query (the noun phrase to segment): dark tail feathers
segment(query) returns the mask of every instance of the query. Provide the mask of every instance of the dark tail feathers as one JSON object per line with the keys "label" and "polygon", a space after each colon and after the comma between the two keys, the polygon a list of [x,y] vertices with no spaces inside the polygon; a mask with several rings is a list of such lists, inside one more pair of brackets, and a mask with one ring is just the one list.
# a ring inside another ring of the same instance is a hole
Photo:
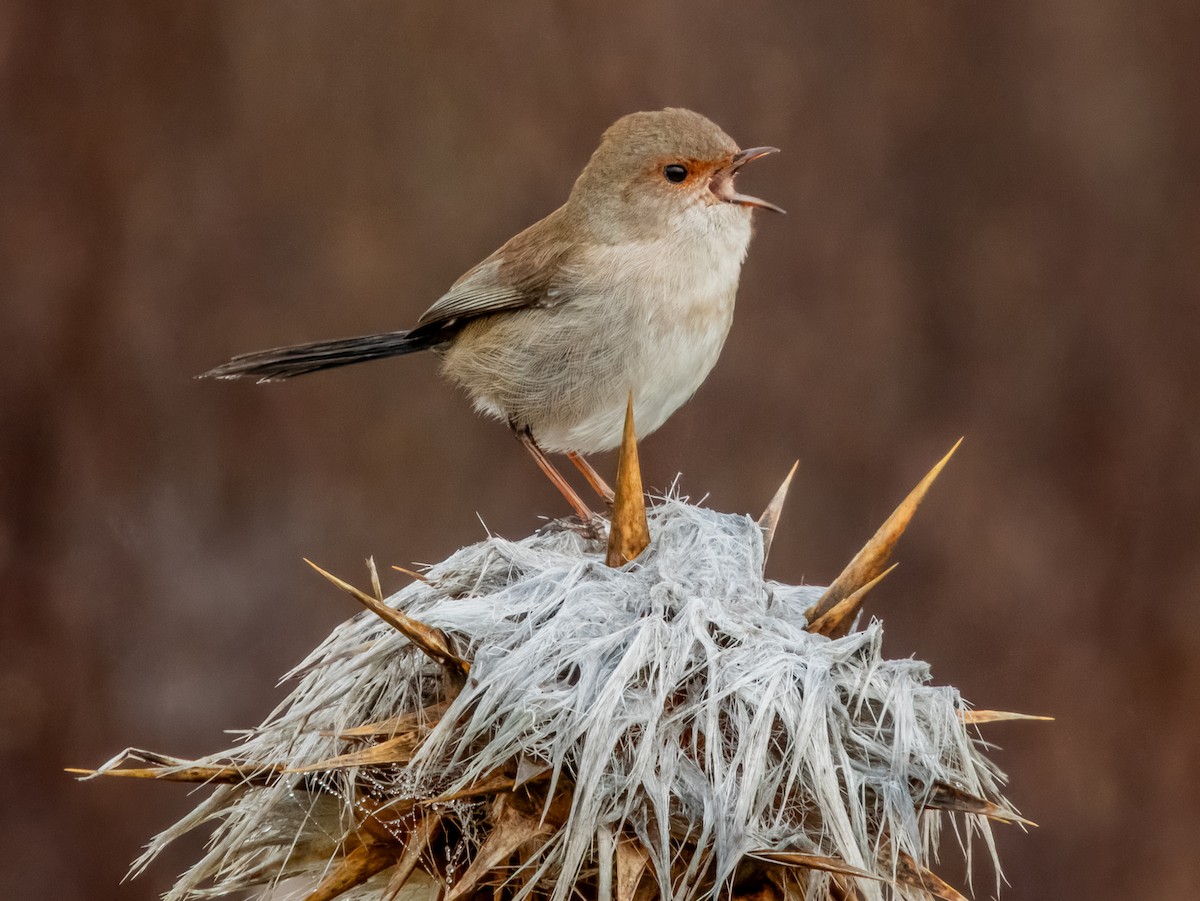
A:
{"label": "dark tail feathers", "polygon": [[267,350],[241,355],[202,374],[201,378],[255,378],[260,382],[279,380],[318,371],[386,357],[405,354],[435,346],[446,341],[447,335],[418,331],[412,332],[401,331],[333,340]]}

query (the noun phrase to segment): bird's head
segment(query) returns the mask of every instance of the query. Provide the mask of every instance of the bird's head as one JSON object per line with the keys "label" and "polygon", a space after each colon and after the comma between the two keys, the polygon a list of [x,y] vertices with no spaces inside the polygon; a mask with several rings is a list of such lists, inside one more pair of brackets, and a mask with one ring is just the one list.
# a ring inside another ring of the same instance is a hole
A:
{"label": "bird's head", "polygon": [[685,109],[671,108],[658,111],[633,113],[620,118],[606,132],[572,191],[570,205],[608,238],[652,237],[670,230],[682,215],[694,220],[698,211],[718,223],[732,217],[747,218],[754,207],[783,213],[777,205],[736,191],[735,178],[744,163],[778,151],[771,146],[742,150],[722,129],[700,114]]}

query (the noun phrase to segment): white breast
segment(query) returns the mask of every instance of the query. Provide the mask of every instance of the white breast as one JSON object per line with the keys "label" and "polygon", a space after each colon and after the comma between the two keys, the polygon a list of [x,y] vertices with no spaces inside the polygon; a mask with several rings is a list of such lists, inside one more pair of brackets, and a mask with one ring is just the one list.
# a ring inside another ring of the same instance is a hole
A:
{"label": "white breast", "polygon": [[653,432],[695,393],[716,363],[732,322],[737,284],[750,237],[749,211],[723,203],[719,208],[693,208],[678,221],[676,233],[664,241],[643,245],[634,252],[628,247],[603,249],[611,257],[599,268],[610,273],[607,291],[613,342],[605,342],[605,354],[620,374],[612,380],[611,390],[588,411],[571,422],[547,422],[534,434],[546,449],[594,452],[619,445],[628,390],[633,390],[635,423],[640,436]]}
{"label": "white breast", "polygon": [[519,428],[529,428],[540,445],[547,451],[591,453],[611,449],[620,443],[627,397],[633,390],[637,431],[642,436],[655,430],[696,391],[716,362],[732,321],[735,292],[750,236],[749,210],[727,204],[694,207],[674,221],[674,232],[653,241],[590,245],[561,275],[562,303],[547,307],[530,307],[469,322],[445,354],[442,371],[468,391],[477,409]]}

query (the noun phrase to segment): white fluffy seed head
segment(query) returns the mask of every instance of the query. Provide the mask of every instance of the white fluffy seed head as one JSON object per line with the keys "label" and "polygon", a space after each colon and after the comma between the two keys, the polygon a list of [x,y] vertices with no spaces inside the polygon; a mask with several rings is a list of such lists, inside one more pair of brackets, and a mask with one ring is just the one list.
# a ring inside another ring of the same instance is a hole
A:
{"label": "white fluffy seed head", "polygon": [[[939,781],[996,801],[1003,778],[957,715],[963,705],[954,688],[931,686],[928,665],[912,659],[885,660],[879,622],[835,641],[806,632],[803,613],[822,592],[818,587],[784,585],[763,579],[761,533],[750,518],[716,513],[670,498],[650,511],[652,544],[634,565],[614,570],[571,532],[546,532],[515,542],[493,537],[454,554],[387,602],[452,636],[473,664],[468,681],[409,766],[356,772],[385,797],[428,797],[453,791],[513,761],[553,767],[552,779],[575,785],[569,817],[533,865],[545,875],[538,892],[565,901],[575,879],[595,879],[599,860],[611,860],[611,835],[637,835],[665,896],[683,901],[727,882],[748,851],[784,848],[836,857],[862,869],[877,870],[882,838],[919,861],[928,860],[937,840],[938,814],[921,810],[926,793]],[[209,759],[305,766],[346,751],[337,731],[409,712],[436,701],[443,682],[439,668],[376,618],[364,612],[342,625],[297,669],[299,683],[277,710],[238,747]],[[356,782],[343,771],[324,776],[326,792],[300,791],[298,778],[265,787],[224,788],[151,844],[140,867],[173,838],[207,818],[220,820],[209,853],[178,881],[168,901],[268,883],[279,876],[320,876],[355,817]],[[481,811],[467,802],[451,813],[465,826],[459,874],[473,850],[471,824]],[[693,857],[695,880],[670,881],[681,843]],[[995,856],[986,820],[973,816],[959,836],[978,830]],[[819,875],[808,884],[811,898],[825,897],[829,879]],[[886,896],[881,884],[860,882],[867,899]]]}

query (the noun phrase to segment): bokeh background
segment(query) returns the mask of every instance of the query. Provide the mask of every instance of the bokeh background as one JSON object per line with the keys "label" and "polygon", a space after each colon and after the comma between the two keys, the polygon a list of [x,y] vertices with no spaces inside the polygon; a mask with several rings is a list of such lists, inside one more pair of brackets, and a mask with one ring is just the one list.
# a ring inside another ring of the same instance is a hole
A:
{"label": "bokeh background", "polygon": [[1009,899],[1192,897],[1200,884],[1200,528],[1200,205],[1200,6],[1191,0],[1054,0],[1042,3],[705,2],[570,4],[25,2],[0,4],[0,848],[0,898],[151,900],[200,851],[200,836],[182,843],[140,880],[118,884],[141,844],[197,801],[180,785],[73,783],[60,768],[98,763],[129,744],[189,756],[227,745],[223,730],[256,724],[282,695],[274,681],[355,607],[300,563],[303,554],[362,582],[364,556],[402,565],[436,560],[490,530],[517,538],[566,508],[501,426],[476,418],[425,358],[405,358],[272,386],[198,382],[192,376],[238,351],[406,326],[463,270],[562,201],[605,126],[626,111],[680,104],[706,113],[744,145],[772,143],[785,151],[746,170],[743,186],[788,208],[787,218],[760,216],[725,356],[696,398],[641,448],[649,485],[681,489],[721,510],[759,512],[796,456],[802,461],[769,568],[777,579],[826,582],[957,436],[967,438],[901,545],[900,568],[872,598],[894,656],[916,655],[980,706],[1053,714],[1057,723],[993,726],[1015,803],[1042,828],[1000,832]]}

